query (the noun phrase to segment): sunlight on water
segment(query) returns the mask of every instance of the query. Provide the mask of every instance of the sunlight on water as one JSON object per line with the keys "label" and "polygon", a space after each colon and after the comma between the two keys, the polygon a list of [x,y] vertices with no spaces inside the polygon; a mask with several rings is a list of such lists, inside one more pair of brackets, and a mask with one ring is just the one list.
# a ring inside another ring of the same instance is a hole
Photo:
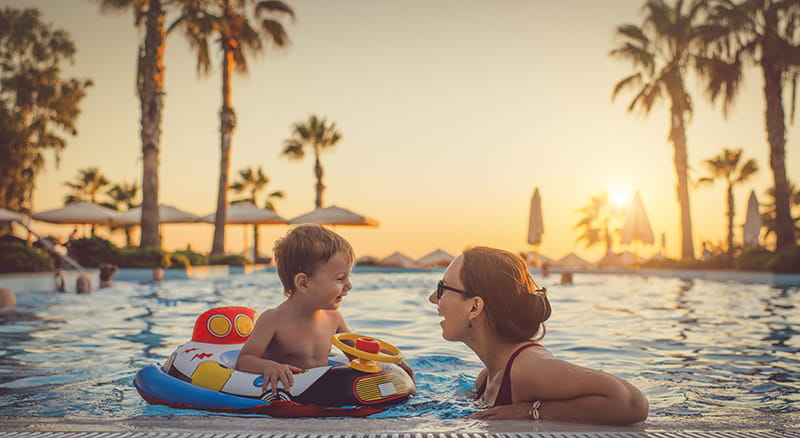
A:
{"label": "sunlight on water", "polygon": [[[757,419],[787,425],[800,420],[800,352],[798,288],[779,288],[763,285],[617,275],[577,274],[573,285],[558,285],[554,277],[537,279],[549,289],[554,310],[543,343],[559,358],[619,375],[644,390],[651,404],[650,418],[670,419],[715,418]],[[0,317],[0,416],[121,417],[212,414],[147,405],[132,386],[133,374],[146,365],[163,362],[176,346],[189,339],[195,317],[212,306],[245,305],[260,311],[283,301],[282,288],[274,271],[215,280],[168,281],[158,285],[121,282],[84,296],[33,291],[19,293],[17,311]],[[442,272],[405,272],[389,273],[356,271],[351,278],[354,286],[341,309],[352,331],[381,338],[399,347],[416,373],[419,394],[407,402],[373,417],[460,418],[478,409],[469,394],[482,364],[464,344],[443,341],[435,308],[426,299]]]}

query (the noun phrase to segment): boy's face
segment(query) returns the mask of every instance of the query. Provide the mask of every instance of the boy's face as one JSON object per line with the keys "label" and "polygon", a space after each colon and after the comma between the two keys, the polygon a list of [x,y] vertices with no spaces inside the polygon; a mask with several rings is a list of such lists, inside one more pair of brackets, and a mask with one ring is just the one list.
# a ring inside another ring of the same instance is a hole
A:
{"label": "boy's face", "polygon": [[319,309],[330,310],[334,310],[338,309],[343,297],[347,295],[352,286],[349,278],[352,265],[347,255],[343,252],[338,252],[326,262],[320,264],[309,278],[308,288],[312,297],[319,302]]}

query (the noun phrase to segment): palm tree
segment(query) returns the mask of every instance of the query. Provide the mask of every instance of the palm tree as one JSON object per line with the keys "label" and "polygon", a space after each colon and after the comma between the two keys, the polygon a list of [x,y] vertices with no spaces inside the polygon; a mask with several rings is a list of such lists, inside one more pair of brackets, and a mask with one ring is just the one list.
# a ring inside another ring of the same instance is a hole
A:
{"label": "palm tree", "polygon": [[[765,237],[775,233],[776,214],[775,209],[775,193],[774,188],[770,188],[765,191],[766,196],[773,201],[767,203],[768,210],[762,212],[761,216],[763,225],[766,228]],[[787,181],[789,186],[790,196],[790,210],[796,210],[800,209],[800,188],[797,188],[791,181]],[[794,239],[800,239],[800,212],[795,212],[792,216]]]}
{"label": "palm tree", "polygon": [[[234,200],[233,203],[248,201],[258,206],[257,197],[260,192],[266,188],[270,181],[260,165],[256,171],[249,167],[240,170],[239,175],[240,179],[234,182],[230,188],[237,193],[248,192],[249,196],[245,198]],[[284,193],[281,191],[276,191],[268,194],[265,203],[265,208],[272,211],[276,211],[272,200],[284,198]],[[253,224],[253,230],[254,242],[253,247],[254,251],[253,255],[255,260],[259,260],[259,228],[258,224]]]}
{"label": "palm tree", "polygon": [[681,254],[683,259],[694,259],[691,215],[689,197],[688,157],[686,131],[686,124],[693,111],[691,97],[686,89],[684,79],[689,69],[703,54],[706,42],[716,31],[715,27],[703,24],[703,0],[693,0],[685,12],[683,0],[677,0],[674,6],[669,6],[662,0],[650,0],[644,5],[645,17],[641,27],[631,24],[620,25],[617,29],[617,35],[623,39],[622,45],[610,52],[611,56],[631,61],[634,73],[618,82],[613,89],[612,100],[622,91],[628,89],[635,91],[635,95],[627,109],[629,113],[639,109],[646,117],[657,102],[669,99],[670,109],[670,128],[668,137],[674,148],[673,161],[677,177],[677,196],[680,205],[681,241]]}
{"label": "palm tree", "polygon": [[708,78],[708,92],[713,102],[721,97],[724,112],[733,103],[741,84],[743,61],[752,63],[761,67],[764,79],[764,93],[766,105],[765,120],[770,153],[769,160],[774,182],[776,248],[780,249],[795,243],[790,207],[790,189],[786,173],[785,158],[786,130],[783,103],[783,85],[790,85],[793,91],[791,104],[792,116],[795,108],[798,75],[797,69],[800,65],[800,33],[796,32],[800,25],[800,3],[796,0],[744,0],[738,3],[728,0],[714,0],[710,19],[721,25],[726,31],[719,40],[719,50],[716,57],[710,59],[702,65]]}
{"label": "palm tree", "polygon": [[[65,204],[77,201],[89,201],[93,203],[97,203],[97,195],[110,184],[110,181],[101,173],[97,167],[90,167],[83,169],[79,169],[78,174],[74,180],[65,183],[73,192],[65,197]],[[91,225],[91,235],[95,235],[96,225]]]}
{"label": "palm tree", "polygon": [[[68,146],[68,138],[78,134],[78,119],[81,112],[81,103],[92,84],[91,80],[71,78],[64,73],[65,67],[74,62],[76,51],[75,45],[68,33],[44,21],[39,10],[32,8],[16,9],[4,5],[0,10],[0,82],[0,184],[0,206],[19,212],[30,212],[33,208],[33,192],[37,176],[44,167],[46,160],[45,150],[53,150],[57,169],[60,163],[62,153]],[[0,235],[11,231],[11,223],[0,223]]]}
{"label": "palm tree", "polygon": [[73,181],[66,182],[65,185],[72,189],[73,193],[65,197],[65,204],[76,201],[89,201],[97,204],[97,195],[110,184],[110,181],[101,173],[97,167],[91,167],[83,169],[79,169],[78,174]]}
{"label": "palm tree", "polygon": [[703,177],[698,180],[698,184],[712,184],[716,179],[720,179],[724,180],[726,184],[727,215],[727,250],[729,255],[732,255],[733,250],[734,214],[734,204],[733,189],[735,185],[739,185],[745,182],[759,170],[757,164],[754,159],[749,159],[740,166],[740,162],[742,151],[741,149],[730,150],[725,147],[722,152],[718,155],[709,159],[704,160],[704,164],[709,173],[708,176]]}
{"label": "palm tree", "polygon": [[[243,74],[248,73],[247,60],[248,53],[256,54],[264,49],[264,42],[271,43],[280,48],[288,46],[288,39],[283,23],[270,17],[294,17],[294,11],[282,1],[230,0],[193,0],[181,2],[181,16],[169,28],[182,27],[191,45],[197,53],[197,68],[199,73],[206,75],[210,73],[211,65],[209,43],[209,38],[216,37],[222,52],[222,105],[220,113],[221,155],[215,227],[211,255],[224,254],[228,180],[232,135],[235,125],[235,113],[232,106],[232,76],[234,69]],[[246,9],[250,4],[254,4],[254,17],[259,20],[260,29],[252,26]]]}
{"label": "palm tree", "polygon": [[[129,210],[138,206],[136,200],[138,196],[139,188],[138,184],[134,183],[124,183],[114,185],[108,190],[107,194],[111,201],[110,203],[103,203],[103,205],[118,211],[122,211]],[[123,227],[126,237],[126,243],[128,247],[133,246],[132,231],[133,225],[126,225]],[[112,227],[112,231],[118,228]]]}
{"label": "palm tree", "polygon": [[165,16],[163,0],[101,0],[101,11],[133,9],[135,26],[145,28],[144,38],[139,47],[138,55],[137,90],[140,99],[141,119],[141,138],[143,162],[142,173],[142,191],[143,192],[140,247],[161,246],[160,224],[158,201],[159,182],[158,177],[158,155],[160,150],[161,120],[163,105],[164,66],[163,59],[166,40],[164,22]]}
{"label": "palm tree", "polygon": [[328,148],[333,148],[341,139],[341,134],[336,128],[336,123],[329,124],[325,118],[320,119],[315,115],[311,114],[306,122],[298,122],[293,125],[292,137],[284,141],[286,146],[282,154],[290,159],[297,160],[303,159],[305,155],[305,146],[308,145],[313,149],[315,159],[316,193],[315,207],[320,208],[323,204],[323,193],[325,189],[323,182],[323,169],[321,165],[320,158],[322,151]]}
{"label": "palm tree", "polygon": [[610,206],[607,193],[603,192],[598,195],[590,197],[590,203],[576,211],[581,214],[578,222],[572,227],[582,232],[575,242],[584,242],[587,249],[598,244],[603,244],[605,248],[605,254],[610,254],[612,251],[614,234],[619,233],[619,225],[622,220],[621,215]]}

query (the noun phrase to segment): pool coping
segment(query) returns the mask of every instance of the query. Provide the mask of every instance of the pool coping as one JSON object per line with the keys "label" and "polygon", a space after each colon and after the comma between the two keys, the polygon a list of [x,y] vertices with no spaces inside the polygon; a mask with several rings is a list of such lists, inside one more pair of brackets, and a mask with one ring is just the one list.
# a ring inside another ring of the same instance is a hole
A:
{"label": "pool coping", "polygon": [[518,435],[553,436],[647,436],[653,434],[671,436],[772,436],[779,435],[800,437],[800,426],[787,418],[787,425],[767,422],[737,424],[728,422],[691,420],[686,422],[660,418],[629,426],[592,425],[546,421],[499,420],[491,421],[458,419],[404,418],[382,419],[339,418],[329,419],[311,418],[289,419],[263,417],[207,416],[134,417],[105,419],[89,418],[21,417],[0,417],[0,436],[10,432],[22,432],[38,434],[65,433],[177,433],[192,436],[222,435],[227,436],[243,435],[267,436],[332,437],[342,435],[348,438],[355,438],[354,435],[375,438],[384,435],[391,437],[430,438],[461,437],[473,435],[506,437],[510,434]]}

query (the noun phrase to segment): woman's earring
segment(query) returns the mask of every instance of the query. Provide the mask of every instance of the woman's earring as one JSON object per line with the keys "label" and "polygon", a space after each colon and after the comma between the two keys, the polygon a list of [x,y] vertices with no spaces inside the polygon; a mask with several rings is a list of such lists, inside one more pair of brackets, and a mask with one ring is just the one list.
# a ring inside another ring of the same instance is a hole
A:
{"label": "woman's earring", "polygon": [[468,328],[472,328],[472,324],[470,319],[468,322]]}

